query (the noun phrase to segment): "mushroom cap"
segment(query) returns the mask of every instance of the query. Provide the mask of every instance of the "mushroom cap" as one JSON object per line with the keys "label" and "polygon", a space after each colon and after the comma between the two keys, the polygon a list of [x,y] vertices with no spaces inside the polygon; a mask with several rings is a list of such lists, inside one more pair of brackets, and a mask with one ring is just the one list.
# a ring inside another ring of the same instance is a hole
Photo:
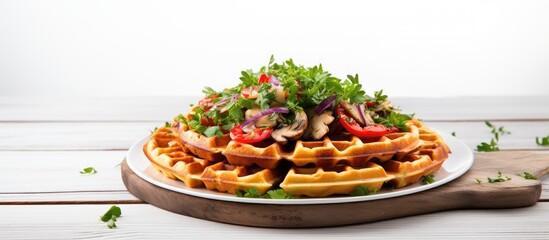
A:
{"label": "mushroom cap", "polygon": [[307,128],[308,122],[307,114],[302,110],[296,112],[295,121],[291,124],[275,130],[271,133],[271,137],[276,141],[281,144],[286,144],[290,140],[296,140],[300,138],[304,133],[306,128]]}

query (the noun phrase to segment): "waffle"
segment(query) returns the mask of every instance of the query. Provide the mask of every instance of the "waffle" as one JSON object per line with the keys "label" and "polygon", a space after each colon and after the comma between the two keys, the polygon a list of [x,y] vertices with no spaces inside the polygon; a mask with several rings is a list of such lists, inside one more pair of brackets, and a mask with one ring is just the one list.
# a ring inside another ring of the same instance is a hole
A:
{"label": "waffle", "polygon": [[322,197],[337,194],[349,194],[359,186],[367,187],[370,190],[380,190],[385,183],[389,183],[395,188],[401,188],[417,182],[424,176],[431,174],[440,169],[441,165],[448,157],[449,149],[440,136],[426,127],[420,121],[410,121],[410,126],[415,126],[418,130],[420,139],[422,144],[411,152],[399,154],[394,154],[390,160],[377,160],[378,164],[371,162],[362,167],[353,167],[346,165],[339,165],[331,167],[299,168],[295,167],[290,170],[280,186],[284,191],[297,195],[303,195],[311,197]]}
{"label": "waffle", "polygon": [[307,141],[299,140],[284,146],[271,140],[257,145],[245,144],[230,140],[226,134],[221,138],[212,137],[208,138],[192,130],[180,130],[181,140],[190,151],[202,158],[210,160],[219,160],[224,156],[230,164],[241,166],[251,166],[255,164],[263,168],[274,169],[282,159],[289,160],[299,167],[310,165],[325,167],[332,167],[342,163],[351,166],[362,166],[367,162],[373,159],[388,160],[395,154],[401,154],[409,152],[421,145],[418,128],[411,123],[407,132],[392,133],[376,139],[363,139],[350,135],[341,135],[326,137],[320,141]]}
{"label": "waffle", "polygon": [[[392,133],[378,139],[365,140],[352,136],[343,135],[334,137],[326,137],[321,141],[297,141],[289,146],[284,146],[268,141],[260,145],[241,144],[231,140],[223,147],[223,140],[216,141],[211,138],[202,137],[199,144],[191,145],[182,139],[181,132],[187,137],[196,133],[181,128],[175,134],[170,128],[161,128],[155,132],[144,147],[144,151],[154,167],[160,171],[168,178],[182,180],[188,187],[203,187],[221,192],[235,193],[235,191],[256,188],[261,195],[273,188],[282,179],[278,176],[285,176],[279,186],[286,192],[297,196],[322,197],[339,194],[349,194],[361,185],[371,190],[379,190],[387,183],[399,188],[418,182],[421,177],[434,173],[448,157],[450,150],[441,137],[417,120],[407,121],[409,132]],[[279,173],[282,158],[292,163],[290,169]],[[198,153],[209,157],[219,154],[228,158],[203,160]],[[196,146],[204,143],[214,145],[214,151],[209,151],[202,144],[199,149],[208,153],[197,151]],[[244,157],[230,159],[232,155],[225,155],[227,151],[244,155]],[[249,160],[252,156],[256,159]]]}
{"label": "waffle", "polygon": [[154,132],[149,141],[144,145],[143,150],[145,154],[155,168],[168,178],[181,180],[188,186],[192,188],[206,187],[206,188],[223,192],[235,193],[236,190],[243,190],[255,188],[262,194],[269,190],[278,179],[272,170],[266,169],[261,169],[230,165],[223,162],[215,162],[199,158],[192,155],[192,151],[188,150],[178,139],[180,138],[169,128],[160,128]]}
{"label": "waffle", "polygon": [[416,182],[422,177],[433,173],[439,170],[443,163],[449,157],[450,150],[441,137],[437,133],[426,127],[418,121],[411,122],[421,130],[419,136],[423,143],[418,149],[405,155],[397,160],[390,160],[382,163],[382,165],[389,175],[394,177],[391,181],[395,188],[400,188]]}
{"label": "waffle", "polygon": [[369,162],[364,167],[356,168],[345,165],[340,165],[330,168],[314,167],[316,168],[301,168],[295,167],[290,170],[283,181],[279,186],[286,192],[295,195],[302,195],[312,197],[323,197],[338,194],[348,194],[360,186],[364,186],[371,190],[379,190],[385,182],[392,180],[393,177],[388,175],[380,165]]}

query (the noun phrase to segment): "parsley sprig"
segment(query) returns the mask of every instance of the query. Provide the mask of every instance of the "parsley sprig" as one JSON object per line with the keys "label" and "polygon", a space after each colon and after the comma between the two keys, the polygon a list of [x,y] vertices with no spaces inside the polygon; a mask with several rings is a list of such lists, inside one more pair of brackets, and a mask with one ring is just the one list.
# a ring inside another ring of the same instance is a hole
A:
{"label": "parsley sprig", "polygon": [[435,182],[435,179],[433,174],[428,174],[430,175],[424,176],[421,178],[421,182],[425,185],[430,184]]}
{"label": "parsley sprig", "polygon": [[92,167],[87,167],[80,171],[80,174],[85,175],[93,175],[97,173],[96,169]]}
{"label": "parsley sprig", "polygon": [[121,209],[117,206],[113,205],[106,213],[99,217],[102,222],[106,222],[108,227],[111,229],[117,227],[116,224],[117,218],[121,216]]}
{"label": "parsley sprig", "polygon": [[523,174],[518,174],[516,175],[522,177],[526,179],[537,180],[538,178],[534,175],[531,173],[527,172],[523,172]]}
{"label": "parsley sprig", "polygon": [[540,146],[549,146],[549,136],[545,137],[543,137],[542,136],[541,141],[539,137],[536,137],[536,144]]}
{"label": "parsley sprig", "polygon": [[506,130],[505,130],[503,126],[499,127],[497,127],[489,121],[485,121],[486,127],[487,125],[490,129],[491,127],[491,133],[493,134],[493,138],[491,139],[490,143],[482,142],[478,145],[477,146],[477,151],[482,152],[489,152],[498,151],[500,150],[498,144],[500,135],[504,135],[512,133]]}
{"label": "parsley sprig", "polygon": [[488,182],[490,183],[503,182],[511,180],[511,178],[507,176],[504,177],[501,171],[498,171],[498,176],[495,178],[493,178],[487,177]]}
{"label": "parsley sprig", "polygon": [[376,193],[377,193],[377,189],[373,189],[371,190],[367,187],[363,186],[359,186],[349,194],[352,196],[361,196],[372,195]]}
{"label": "parsley sprig", "polygon": [[289,193],[285,193],[283,189],[278,189],[270,190],[266,193],[262,195],[260,193],[255,187],[251,187],[253,188],[242,190],[236,190],[235,192],[237,196],[237,197],[252,198],[257,198],[278,199],[292,199],[296,198],[295,196]]}

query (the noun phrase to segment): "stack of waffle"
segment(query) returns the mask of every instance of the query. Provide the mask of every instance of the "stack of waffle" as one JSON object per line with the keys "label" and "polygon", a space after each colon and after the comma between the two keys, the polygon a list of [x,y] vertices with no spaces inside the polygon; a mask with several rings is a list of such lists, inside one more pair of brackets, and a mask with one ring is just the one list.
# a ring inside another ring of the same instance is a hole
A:
{"label": "stack of waffle", "polygon": [[155,168],[171,179],[179,179],[192,188],[205,188],[222,192],[234,193],[239,190],[256,189],[261,195],[272,189],[282,188],[286,192],[297,196],[322,197],[341,194],[348,195],[358,187],[365,187],[372,191],[378,191],[385,185],[390,185],[395,188],[401,188],[419,181],[423,177],[436,172],[447,158],[450,150],[439,135],[416,120],[409,120],[407,124],[408,130],[404,132],[393,133],[374,139],[363,139],[347,134],[330,136],[318,141],[308,141],[300,140],[283,145],[275,142],[265,141],[254,145],[235,142],[227,135],[220,137],[207,137],[178,124],[174,127],[157,129],[144,147],[144,152]]}

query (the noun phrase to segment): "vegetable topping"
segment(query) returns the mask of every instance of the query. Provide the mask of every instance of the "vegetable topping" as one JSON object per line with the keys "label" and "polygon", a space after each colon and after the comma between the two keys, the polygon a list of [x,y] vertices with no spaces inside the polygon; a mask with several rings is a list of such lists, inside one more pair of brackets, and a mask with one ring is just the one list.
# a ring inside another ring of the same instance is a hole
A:
{"label": "vegetable topping", "polygon": [[247,144],[260,142],[270,138],[281,144],[297,140],[301,138],[317,140],[331,133],[331,125],[339,123],[348,133],[363,138],[381,137],[391,132],[407,130],[405,122],[412,117],[401,113],[391,105],[383,91],[375,92],[373,97],[366,94],[358,80],[358,75],[350,75],[344,80],[335,77],[323,69],[322,65],[307,67],[296,65],[292,59],[276,64],[272,56],[268,65],[263,67],[257,72],[250,70],[241,72],[240,82],[237,86],[219,91],[206,87],[203,91],[206,95],[196,105],[192,105],[189,114],[176,117],[175,121],[186,125],[191,129],[208,137],[220,136],[229,133],[233,140]]}

